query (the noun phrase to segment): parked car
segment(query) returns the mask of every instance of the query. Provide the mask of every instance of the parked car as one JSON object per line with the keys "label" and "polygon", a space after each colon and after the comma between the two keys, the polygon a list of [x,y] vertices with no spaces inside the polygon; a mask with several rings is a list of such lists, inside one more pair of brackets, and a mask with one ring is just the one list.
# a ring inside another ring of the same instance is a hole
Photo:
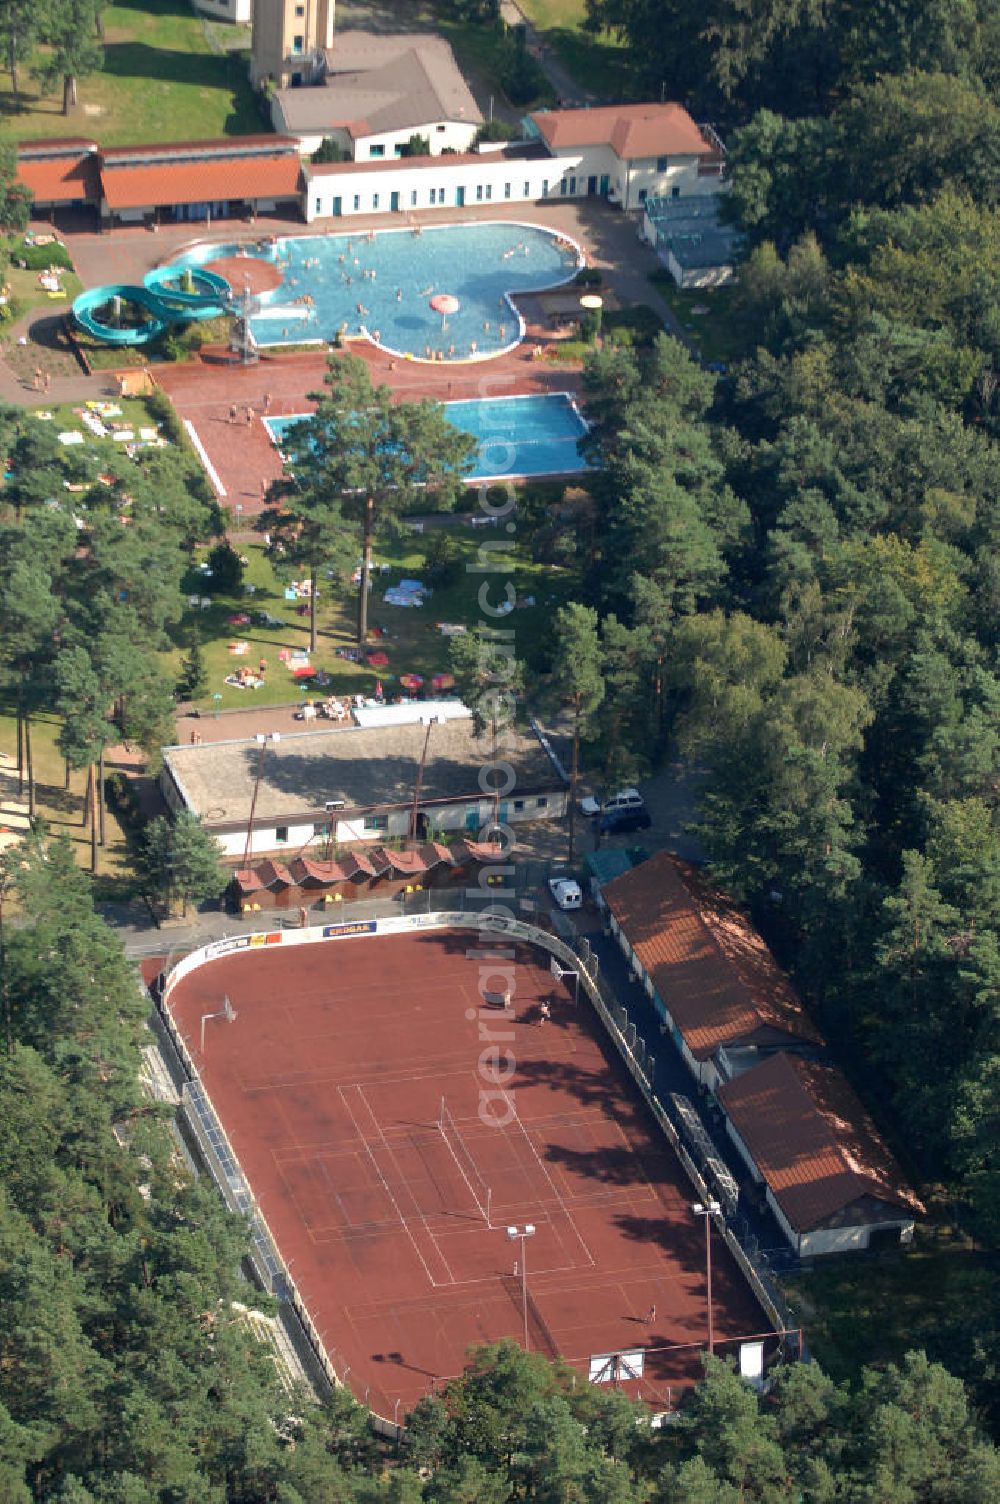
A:
{"label": "parked car", "polygon": [[580,803],[580,811],[589,818],[600,814],[610,815],[622,811],[644,809],[644,802],[639,790],[630,787],[619,791],[603,803],[591,796],[585,797]]}
{"label": "parked car", "polygon": [[649,829],[653,823],[649,814],[644,806],[639,808],[625,809],[603,814],[598,825],[602,834],[617,834]]}
{"label": "parked car", "polygon": [[548,881],[548,885],[553,901],[560,910],[576,910],[581,908],[583,903],[583,893],[579,884],[575,879],[565,876],[553,876]]}

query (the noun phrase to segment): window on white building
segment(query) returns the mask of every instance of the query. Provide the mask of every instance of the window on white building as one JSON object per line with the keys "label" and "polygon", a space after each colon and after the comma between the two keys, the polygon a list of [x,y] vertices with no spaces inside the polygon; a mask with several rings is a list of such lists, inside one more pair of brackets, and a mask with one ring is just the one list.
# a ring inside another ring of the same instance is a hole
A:
{"label": "window on white building", "polygon": [[530,182],[525,181],[524,186],[524,191],[523,196],[526,198],[530,198]]}
{"label": "window on white building", "polygon": [[504,198],[509,200],[511,198],[511,194],[512,186],[510,182],[504,183]]}
{"label": "window on white building", "polygon": [[387,831],[388,827],[388,815],[383,815],[372,814],[365,816],[364,823],[364,827],[365,831]]}
{"label": "window on white building", "polygon": [[486,184],[485,189],[485,197],[487,201],[492,199],[492,184]]}
{"label": "window on white building", "polygon": [[410,201],[411,207],[415,207],[418,201],[418,197],[417,190],[412,190],[410,196]]}
{"label": "window on white building", "polygon": [[549,191],[549,182],[547,179],[543,179],[542,184],[542,197],[544,198],[548,197]]}
{"label": "window on white building", "polygon": [[292,50],[293,54],[300,54],[303,52],[304,44],[304,40],[302,35],[297,35],[293,37],[292,46]]}
{"label": "window on white building", "polygon": [[289,830],[288,826],[277,826],[275,832],[275,839],[277,844],[287,843],[289,838]]}
{"label": "window on white building", "polygon": [[379,206],[379,193],[372,194],[372,210],[378,210]]}
{"label": "window on white building", "polygon": [[668,157],[661,157],[657,159],[656,170],[659,174],[668,171]]}
{"label": "window on white building", "polygon": [[355,212],[360,211],[361,203],[360,195],[354,195],[353,200],[353,208]]}
{"label": "window on white building", "polygon": [[476,186],[476,197],[477,201],[482,201],[484,196],[483,187],[482,183]]}
{"label": "window on white building", "polygon": [[383,158],[385,154],[385,149],[384,144],[372,144],[369,149],[369,154],[371,158]]}

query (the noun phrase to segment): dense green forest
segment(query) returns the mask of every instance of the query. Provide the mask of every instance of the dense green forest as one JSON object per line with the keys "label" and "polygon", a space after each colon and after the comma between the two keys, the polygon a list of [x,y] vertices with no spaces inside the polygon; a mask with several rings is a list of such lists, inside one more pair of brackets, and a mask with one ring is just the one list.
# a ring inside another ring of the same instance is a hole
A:
{"label": "dense green forest", "polygon": [[[742,354],[718,380],[667,337],[648,356],[606,347],[586,370],[594,452],[605,464],[592,535],[578,541],[589,601],[599,612],[608,691],[591,724],[592,756],[605,764],[661,756],[671,736],[690,764],[707,770],[697,829],[719,880],[749,904],[913,1170],[923,1177],[934,1206],[994,1250],[1000,1233],[1000,597],[997,439],[1000,422],[1000,119],[994,99],[1000,51],[997,6],[968,0],[833,4],[591,0],[591,18],[628,39],[642,80],[728,126],[729,214],[744,236],[745,256],[732,297],[732,341]],[[942,1341],[995,1419],[997,1304],[977,1312],[978,1333],[959,1311],[941,1310]]]}

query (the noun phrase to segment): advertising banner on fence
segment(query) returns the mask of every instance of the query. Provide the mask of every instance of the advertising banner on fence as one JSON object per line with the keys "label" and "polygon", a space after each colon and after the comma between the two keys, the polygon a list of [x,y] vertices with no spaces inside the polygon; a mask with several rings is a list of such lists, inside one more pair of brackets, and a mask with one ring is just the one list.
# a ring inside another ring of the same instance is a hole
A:
{"label": "advertising banner on fence", "polygon": [[349,937],[377,933],[378,920],[351,922],[328,926],[324,926],[322,933],[324,939]]}

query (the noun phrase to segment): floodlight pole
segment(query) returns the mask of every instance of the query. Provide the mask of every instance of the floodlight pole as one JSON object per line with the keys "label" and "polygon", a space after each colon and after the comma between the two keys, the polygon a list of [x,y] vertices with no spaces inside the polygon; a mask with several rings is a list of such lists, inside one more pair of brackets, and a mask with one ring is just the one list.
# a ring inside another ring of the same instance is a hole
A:
{"label": "floodlight pole", "polygon": [[692,1208],[695,1215],[704,1218],[705,1227],[707,1303],[708,1347],[709,1355],[714,1354],[714,1335],[711,1252],[711,1234],[712,1218],[721,1213],[721,1204],[717,1201],[711,1200],[704,1203],[695,1203]]}
{"label": "floodlight pole", "polygon": [[529,1222],[520,1227],[513,1225],[507,1226],[507,1236],[510,1241],[520,1243],[520,1267],[522,1290],[523,1345],[525,1353],[530,1352],[528,1318],[526,1253],[526,1240],[535,1234],[536,1230],[535,1226]]}
{"label": "floodlight pole", "polygon": [[258,793],[263,771],[264,758],[268,740],[278,744],[280,740],[280,732],[258,733],[256,737],[258,745],[258,755],[256,772],[249,816],[243,860],[243,869],[247,869],[251,850],[253,826]]}

